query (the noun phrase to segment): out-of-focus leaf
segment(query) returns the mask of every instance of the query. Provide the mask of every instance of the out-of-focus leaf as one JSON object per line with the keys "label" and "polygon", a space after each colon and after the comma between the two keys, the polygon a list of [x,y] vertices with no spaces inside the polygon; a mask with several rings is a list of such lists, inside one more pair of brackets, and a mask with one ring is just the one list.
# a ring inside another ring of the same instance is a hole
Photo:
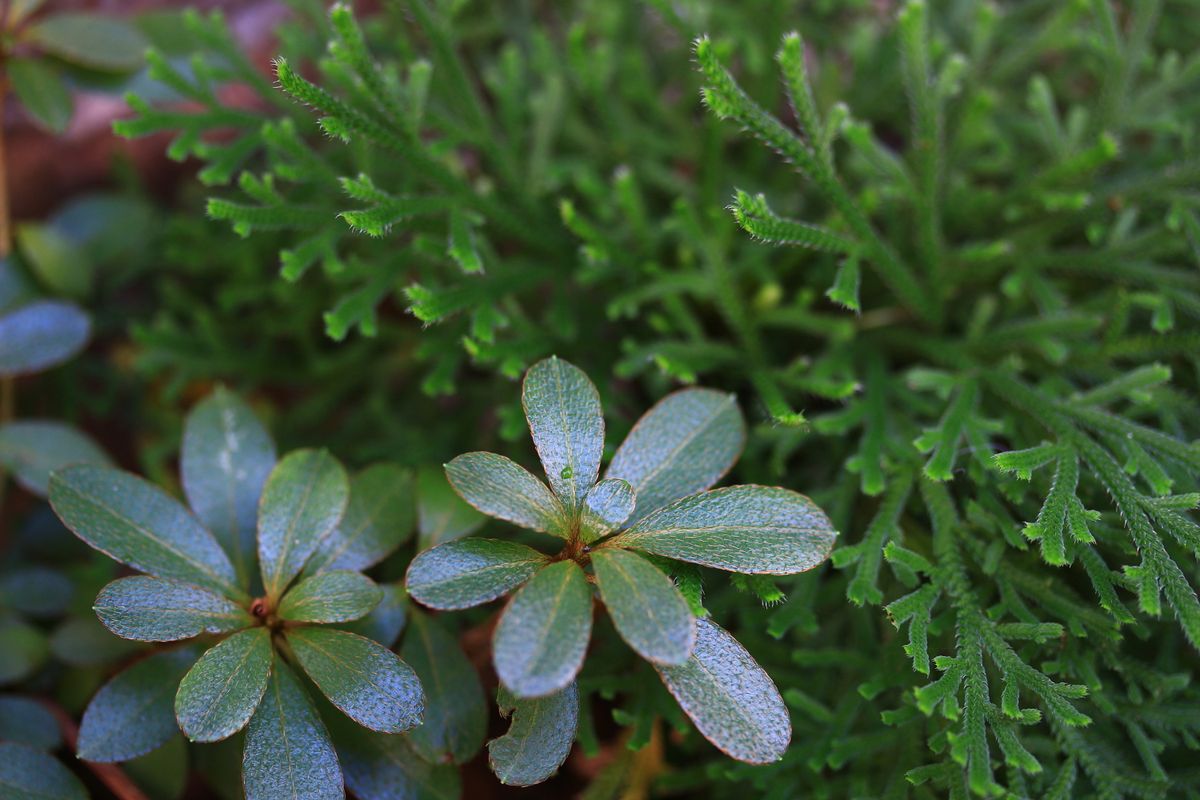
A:
{"label": "out-of-focus leaf", "polygon": [[369,467],[356,474],[350,481],[350,498],[344,515],[338,526],[324,541],[306,567],[306,575],[329,570],[365,570],[383,559],[411,537],[414,523],[414,501],[413,478],[411,471],[393,464],[381,463]]}
{"label": "out-of-focus leaf", "polygon": [[443,469],[423,466],[418,472],[417,482],[418,524],[418,550],[425,550],[443,543],[466,536],[478,529],[486,521],[486,517],[468,504],[454,491],[447,479]]}
{"label": "out-of-focus leaf", "polygon": [[391,649],[403,630],[407,621],[408,611],[407,596],[402,586],[398,584],[381,584],[382,598],[372,611],[363,618],[338,626],[341,628],[373,640]]}
{"label": "out-of-focus leaf", "polygon": [[197,658],[198,649],[192,645],[151,655],[120,672],[101,688],[91,700],[81,722],[77,747],[79,757],[88,761],[107,762],[127,761],[155,750],[180,730],[174,714],[174,701],[180,682]]}
{"label": "out-of-focus leaf", "polygon": [[32,674],[42,663],[48,654],[49,648],[45,636],[36,628],[14,619],[0,619],[0,685],[17,682]]}
{"label": "out-of-focus leaf", "polygon": [[65,12],[46,17],[30,27],[27,32],[28,39],[39,45],[46,51],[70,63],[94,69],[117,72],[129,72],[142,67],[146,42],[136,28],[116,18],[89,13]]}
{"label": "out-of-focus leaf", "polygon": [[40,125],[55,134],[63,133],[70,122],[73,110],[73,103],[70,91],[53,65],[40,58],[14,58],[7,62],[7,73],[13,89],[28,113]]}
{"label": "out-of-focus leaf", "polygon": [[30,617],[52,617],[62,614],[70,604],[75,589],[71,579],[59,571],[42,567],[31,567],[0,574],[0,605],[17,610]]}
{"label": "out-of-focus leaf", "polygon": [[53,757],[41,751],[25,745],[9,742],[0,742],[0,796],[14,800],[87,800],[87,791],[77,777]]}
{"label": "out-of-focus leaf", "polygon": [[407,737],[376,733],[343,720],[333,719],[331,723],[347,786],[359,800],[460,800],[462,794],[459,770],[452,765],[433,765],[421,758],[407,742]]}
{"label": "out-of-focus leaf", "polygon": [[146,794],[150,800],[178,800],[183,794],[189,779],[188,760],[188,749],[184,737],[176,733],[167,740],[166,744],[144,755],[123,764],[122,768]]}
{"label": "out-of-focus leaf", "polygon": [[38,300],[9,311],[0,317],[0,377],[36,373],[57,365],[71,358],[83,349],[91,335],[91,321],[87,314],[73,304],[58,301]]}
{"label": "out-of-focus leaf", "polygon": [[459,646],[458,641],[435,620],[424,614],[414,612],[401,654],[419,676],[426,695],[424,722],[408,734],[409,742],[421,756],[432,763],[452,762],[460,765],[470,760],[482,745],[486,734],[487,712],[484,693],[476,671]]}
{"label": "out-of-focus leaf", "polygon": [[47,420],[20,420],[0,426],[0,465],[9,470],[23,487],[38,496],[45,497],[48,492],[50,472],[67,466],[81,463],[107,465],[111,463],[106,453],[88,436],[74,427],[59,422]]}
{"label": "out-of-focus leaf", "polygon": [[17,227],[16,242],[30,270],[40,283],[52,293],[78,299],[86,297],[91,291],[94,279],[94,267],[88,255],[51,226],[39,224],[27,224]]}
{"label": "out-of-focus leaf", "polygon": [[89,614],[85,616],[76,616],[67,619],[55,629],[50,639],[50,648],[56,658],[65,663],[78,667],[93,667],[112,663],[136,651],[139,645],[134,642],[116,637],[100,623],[97,618]]}
{"label": "out-of-focus leaf", "polygon": [[4,694],[0,696],[0,741],[13,741],[43,750],[54,750],[63,742],[58,724],[54,716],[45,705],[32,698],[18,695]]}

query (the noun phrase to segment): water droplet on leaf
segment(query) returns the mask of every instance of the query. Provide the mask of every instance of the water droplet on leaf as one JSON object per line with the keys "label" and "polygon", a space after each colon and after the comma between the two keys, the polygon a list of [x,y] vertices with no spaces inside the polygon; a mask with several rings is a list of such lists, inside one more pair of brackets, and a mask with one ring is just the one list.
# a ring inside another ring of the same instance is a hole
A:
{"label": "water droplet on leaf", "polygon": [[570,480],[573,476],[573,468],[569,466],[563,468],[560,472],[560,477],[564,480]]}

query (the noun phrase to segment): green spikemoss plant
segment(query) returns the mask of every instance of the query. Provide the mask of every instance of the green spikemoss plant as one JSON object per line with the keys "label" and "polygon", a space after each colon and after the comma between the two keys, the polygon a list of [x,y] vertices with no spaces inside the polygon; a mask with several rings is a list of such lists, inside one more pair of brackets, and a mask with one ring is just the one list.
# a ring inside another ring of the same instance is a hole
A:
{"label": "green spikemoss plant", "polygon": [[[432,609],[455,610],[479,605],[516,591],[501,615],[492,640],[502,711],[516,713],[513,733],[489,744],[491,766],[504,783],[530,784],[549,777],[563,761],[573,739],[578,709],[575,685],[591,636],[593,599],[598,598],[625,642],[650,663],[702,734],[731,757],[751,763],[770,763],[782,758],[792,735],[789,715],[773,682],[736,640],[704,615],[698,616],[664,569],[671,559],[749,575],[792,575],[815,567],[828,557],[836,535],[826,515],[804,496],[778,487],[742,486],[709,489],[737,460],[745,439],[745,425],[733,396],[706,389],[686,389],[668,396],[642,418],[616,452],[603,479],[599,479],[605,428],[598,391],[581,369],[553,356],[532,366],[524,378],[522,404],[549,486],[508,458],[489,452],[461,454],[445,466],[450,484],[468,503],[487,515],[558,538],[563,547],[553,556],[512,541],[477,538],[456,539],[419,554],[405,579],[411,597]],[[537,718],[539,737],[517,729],[525,718]]]}
{"label": "green spikemoss plant", "polygon": [[155,749],[179,727],[192,742],[218,742],[246,728],[242,781],[248,798],[343,797],[343,773],[328,731],[300,676],[305,674],[331,703],[363,727],[386,734],[407,731],[421,722],[426,699],[416,672],[383,645],[348,628],[355,622],[380,637],[378,621],[366,619],[385,596],[384,590],[359,572],[391,553],[411,531],[411,525],[373,525],[363,506],[385,513],[403,470],[387,481],[388,466],[369,468],[352,482],[341,464],[324,450],[296,450],[277,460],[273,441],[246,403],[221,389],[196,407],[187,420],[181,458],[182,482],[192,510],[137,476],[106,466],[76,465],[52,473],[49,496],[53,508],[69,529],[91,546],[145,574],[113,580],[97,597],[94,610],[107,628],[123,638],[158,643],[219,637],[205,652],[190,644],[163,650],[133,664],[98,692],[84,715],[78,742],[79,756],[91,761],[124,761]]}

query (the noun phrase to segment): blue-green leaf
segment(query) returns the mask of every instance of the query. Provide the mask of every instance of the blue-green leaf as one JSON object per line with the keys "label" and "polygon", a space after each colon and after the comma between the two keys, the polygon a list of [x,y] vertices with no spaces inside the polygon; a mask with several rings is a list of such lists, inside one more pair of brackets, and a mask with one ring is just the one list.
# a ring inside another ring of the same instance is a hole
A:
{"label": "blue-green leaf", "polygon": [[656,667],[666,686],[705,737],[732,758],[756,764],[772,763],[783,757],[791,738],[791,726],[789,714],[777,689],[767,674],[732,636],[708,619],[698,619],[696,644],[691,657],[684,665]]}
{"label": "blue-green leaf", "polygon": [[359,800],[460,800],[462,794],[458,767],[447,765],[433,765],[419,756],[407,742],[408,737],[382,734],[334,719],[331,723],[347,786]]}
{"label": "blue-green leaf", "polygon": [[603,601],[618,631],[628,644],[644,658],[656,663],[677,665],[685,662],[690,655],[696,639],[696,625],[687,603],[671,579],[664,573],[638,554],[616,548],[605,548],[593,552],[591,559]]}
{"label": "blue-green leaf", "polygon": [[331,570],[365,570],[382,560],[411,537],[414,524],[414,490],[412,472],[394,464],[381,463],[370,466],[353,476],[350,483],[350,498],[344,515],[336,530],[322,543],[304,571],[310,574]]}
{"label": "blue-green leaf", "polygon": [[831,551],[836,534],[827,516],[807,497],[783,488],[756,486],[733,486],[686,497],[642,519],[614,540],[617,545],[720,569],[753,574],[791,574],[805,571],[823,562]]}
{"label": "blue-green leaf", "polygon": [[92,547],[119,561],[157,577],[190,583],[235,597],[245,596],[237,587],[234,569],[228,557],[214,538],[181,504],[153,485],[129,473],[105,467],[77,465],[56,472],[51,478],[49,496],[52,507],[67,527]]}
{"label": "blue-green leaf", "polygon": [[525,582],[550,561],[545,555],[522,544],[501,540],[466,538],[445,543],[418,555],[409,567],[406,578],[406,587],[413,599],[431,608],[450,610],[467,608],[494,600]]}
{"label": "blue-green leaf", "polygon": [[248,722],[261,700],[266,689],[271,669],[272,651],[269,628],[257,627],[234,634],[206,652],[183,678],[175,699],[175,710],[180,728],[191,741],[212,742],[224,739],[242,729]]}
{"label": "blue-green leaf", "polygon": [[248,405],[234,393],[219,386],[214,392],[194,407],[185,420],[180,465],[181,482],[189,504],[197,516],[214,535],[230,556],[242,585],[247,588],[252,572],[256,550],[255,539],[259,500],[265,483],[276,461],[275,446],[268,432]]}
{"label": "blue-green leaf", "polygon": [[25,745],[9,742],[0,742],[0,796],[8,800],[88,800],[87,791],[77,777],[53,757],[41,751]]}
{"label": "blue-green leaf", "polygon": [[379,587],[372,581],[360,573],[348,570],[335,570],[304,579],[291,588],[283,597],[277,612],[282,618],[297,622],[329,623],[346,622],[362,618],[378,605],[383,595]]}
{"label": "blue-green leaf", "polygon": [[498,692],[498,702],[502,716],[511,718],[510,730],[503,736],[488,742],[489,764],[502,783],[515,786],[529,786],[542,782],[554,774],[566,759],[574,741],[578,724],[579,704],[577,685],[573,682],[560,691],[545,697],[533,699],[516,698],[502,688]]}
{"label": "blue-green leaf", "polygon": [[560,502],[543,483],[525,469],[509,459],[496,454],[484,452],[472,452],[458,456],[445,466],[448,481],[464,500],[480,512],[530,529],[563,536],[564,512]]}
{"label": "blue-green leaf", "polygon": [[276,800],[280,798],[315,800],[339,800],[344,797],[342,774],[331,740],[312,702],[290,668],[276,655],[267,689],[247,728],[243,761],[243,778],[246,800]]}
{"label": "blue-green leaf", "polygon": [[498,675],[503,685],[519,697],[538,697],[554,693],[573,681],[582,664],[592,627],[592,593],[582,569],[574,561],[564,560],[541,569],[513,598],[504,612],[496,629],[493,642],[493,656]]}
{"label": "blue-green leaf", "polygon": [[0,741],[10,741],[28,745],[42,750],[54,750],[63,742],[57,721],[46,705],[32,698],[18,695],[0,694]]}
{"label": "blue-green leaf", "polygon": [[90,337],[91,321],[87,314],[73,304],[56,301],[41,300],[32,302],[0,316],[0,377],[21,375],[39,372],[68,360],[81,351]]}
{"label": "blue-green leaf", "polygon": [[378,585],[382,593],[382,598],[376,607],[365,617],[338,627],[373,640],[390,649],[399,637],[407,622],[408,610],[407,594],[400,583]]}
{"label": "blue-green leaf", "polygon": [[425,722],[408,733],[409,742],[420,755],[431,763],[466,763],[478,752],[486,735],[487,713],[484,694],[476,671],[459,646],[458,641],[435,620],[424,614],[415,612],[400,655],[412,666],[420,679],[426,694]]}
{"label": "blue-green leaf", "polygon": [[632,484],[637,500],[633,521],[675,500],[709,488],[729,470],[740,455],[745,442],[745,424],[734,396],[707,389],[694,388],[682,390],[669,395],[644,414],[618,449],[606,473],[607,478],[621,478]]}
{"label": "blue-green leaf", "polygon": [[258,550],[264,587],[270,600],[277,600],[322,542],[339,524],[348,502],[349,484],[347,475],[340,463],[324,450],[299,450],[286,455],[271,472],[264,487],[260,501],[258,523]]}
{"label": "blue-green leaf", "polygon": [[69,465],[83,463],[106,465],[111,463],[106,453],[88,436],[70,425],[48,420],[21,420],[0,426],[0,466],[8,470],[25,489],[41,497],[46,497],[51,472]]}
{"label": "blue-green leaf", "polygon": [[552,488],[567,509],[578,509],[597,477],[604,444],[604,421],[598,392],[586,374],[571,364],[555,356],[534,364],[527,372],[523,383],[522,403],[534,443]]}
{"label": "blue-green leaf", "polygon": [[422,551],[446,542],[469,535],[480,527],[488,519],[465,502],[452,488],[443,469],[423,467],[418,471],[417,484],[418,549]]}
{"label": "blue-green leaf", "polygon": [[385,733],[401,733],[421,723],[424,707],[424,694],[419,680],[413,670],[393,653],[375,642],[352,633],[318,627],[303,627],[287,630],[287,640],[304,670],[330,701],[349,717],[365,727]]}
{"label": "blue-green leaf", "polygon": [[255,622],[246,610],[225,597],[193,585],[142,576],[134,576],[113,581],[104,587],[96,599],[94,609],[101,622],[112,632],[122,638],[153,642],[167,642],[190,638],[205,633],[226,633],[248,627]]}
{"label": "blue-green leaf", "polygon": [[96,693],[85,712],[80,726],[77,748],[79,757],[88,761],[105,762],[127,761],[158,748],[179,730],[174,711],[174,700],[180,681],[196,660],[197,650],[192,646],[154,654],[135,663],[115,676]]}
{"label": "blue-green leaf", "polygon": [[595,484],[587,494],[581,516],[581,535],[584,541],[590,543],[621,527],[632,514],[636,503],[635,494],[630,484],[622,479],[608,478]]}

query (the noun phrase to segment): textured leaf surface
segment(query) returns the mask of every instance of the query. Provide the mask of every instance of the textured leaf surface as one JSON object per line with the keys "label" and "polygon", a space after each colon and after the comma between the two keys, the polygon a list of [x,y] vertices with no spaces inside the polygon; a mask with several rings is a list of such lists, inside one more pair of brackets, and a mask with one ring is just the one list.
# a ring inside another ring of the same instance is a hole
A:
{"label": "textured leaf surface", "polygon": [[595,484],[587,494],[581,516],[581,536],[585,542],[592,542],[618,529],[633,513],[636,501],[633,489],[627,481],[609,478]]}
{"label": "textured leaf surface", "polygon": [[304,579],[291,588],[283,597],[278,610],[280,616],[293,621],[323,623],[346,622],[362,618],[378,605],[383,595],[381,590],[373,581],[359,573],[348,570],[335,570]]}
{"label": "textured leaf surface", "polygon": [[31,698],[17,695],[0,695],[0,741],[12,741],[45,750],[54,750],[61,744],[62,739],[57,721],[46,705]]}
{"label": "textured leaf surface", "polygon": [[154,654],[136,663],[119,673],[100,689],[92,699],[81,722],[77,747],[79,757],[89,761],[106,762],[127,761],[158,748],[179,730],[174,711],[174,699],[180,682],[196,659],[198,651],[191,646]]}
{"label": "textured leaf surface", "polygon": [[50,473],[65,466],[84,463],[102,465],[111,464],[108,456],[90,437],[71,426],[51,421],[20,420],[0,427],[0,466],[8,470],[25,489],[44,498],[48,491]]}
{"label": "textured leaf surface", "polygon": [[239,597],[234,569],[228,557],[214,538],[181,504],[153,485],[132,474],[105,467],[78,465],[56,472],[50,482],[50,503],[64,524],[88,544],[115,559],[157,577],[177,580]]}
{"label": "textured leaf surface", "polygon": [[632,519],[636,520],[667,504],[710,487],[730,469],[739,456],[745,443],[745,423],[734,396],[707,389],[686,389],[667,396],[642,416],[616,452],[606,474],[607,478],[623,478],[631,484],[636,494],[637,504]]}
{"label": "textured leaf surface", "polygon": [[542,782],[554,774],[565,760],[573,744],[578,723],[579,703],[577,686],[573,682],[562,690],[546,697],[534,699],[517,699],[501,688],[497,696],[502,716],[511,718],[510,730],[503,736],[488,742],[489,762],[494,773],[505,785],[528,786]]}
{"label": "textured leaf surface", "polygon": [[275,446],[269,434],[248,405],[234,393],[220,387],[191,410],[185,421],[180,464],[181,480],[189,505],[230,555],[242,585],[248,588],[256,550],[255,539],[259,500],[265,483],[276,461]]}
{"label": "textured leaf surface", "polygon": [[280,798],[304,798],[312,800],[334,800],[344,797],[343,781],[338,759],[328,733],[313,704],[291,669],[276,655],[267,689],[248,726],[243,757],[243,778],[246,800],[276,800]]}
{"label": "textured leaf surface", "polygon": [[580,669],[590,636],[592,621],[592,593],[582,569],[573,560],[555,562],[538,572],[514,597],[504,612],[494,634],[493,651],[495,665],[501,682],[518,697],[544,696],[560,690],[573,680]]}
{"label": "textured leaf surface", "polygon": [[298,628],[287,631],[287,639],[303,668],[330,701],[349,717],[365,727],[385,733],[400,733],[421,723],[424,707],[424,694],[419,680],[411,668],[390,651],[365,637],[343,631],[318,628]]}
{"label": "textured leaf surface", "polygon": [[376,607],[365,617],[340,626],[343,630],[347,630],[378,642],[389,649],[394,645],[406,625],[408,614],[407,594],[401,584],[380,584],[382,598]]}
{"label": "textured leaf surface", "polygon": [[264,586],[270,598],[279,599],[287,585],[301,570],[320,544],[338,525],[346,508],[349,492],[348,478],[342,465],[324,450],[299,450],[285,456],[272,471],[263,489],[258,520],[258,550]]}
{"label": "textured leaf surface", "polygon": [[207,651],[185,676],[180,684],[175,703],[176,717],[183,732],[191,741],[208,742],[219,741],[242,729],[247,723],[262,699],[270,674],[272,655],[269,630],[263,626],[234,634]]}
{"label": "textured leaf surface", "polygon": [[810,569],[825,560],[832,548],[836,533],[826,515],[807,497],[783,488],[755,486],[734,486],[711,491],[682,499],[640,520],[616,540],[621,545],[668,557],[737,572],[756,574],[792,574]]}
{"label": "textured leaf surface", "polygon": [[478,529],[488,519],[463,500],[454,490],[447,479],[444,469],[424,468],[419,469],[417,481],[418,525],[418,550],[425,550],[445,542],[466,536]]}
{"label": "textured leaf surface", "polygon": [[552,488],[567,508],[578,508],[598,476],[604,441],[604,424],[599,395],[594,385],[582,371],[562,359],[552,357],[534,364],[527,372],[523,384],[522,403],[534,443]]}
{"label": "textured leaf surface", "polygon": [[669,690],[703,735],[730,757],[751,763],[766,764],[781,759],[790,741],[791,729],[789,714],[777,689],[767,674],[732,636],[708,619],[698,619],[696,644],[691,658],[682,666],[658,666],[657,670]]}
{"label": "textured leaf surface", "polygon": [[545,484],[519,465],[504,456],[486,452],[471,452],[456,457],[446,465],[446,475],[450,483],[463,499],[480,512],[534,530],[558,534],[563,524],[563,511],[561,505]]}
{"label": "textured leaf surface", "polygon": [[450,762],[460,764],[467,762],[478,752],[486,735],[487,713],[484,693],[476,671],[461,649],[456,638],[431,617],[418,613],[413,616],[401,654],[418,675],[426,694],[424,723],[407,734],[409,741],[421,756],[432,763]]}
{"label": "textured leaf surface", "polygon": [[628,644],[643,657],[653,662],[667,664],[682,664],[690,656],[696,637],[695,621],[685,600],[670,577],[636,553],[613,548],[594,551],[592,560],[602,599],[618,631]]}
{"label": "textured leaf surface", "polygon": [[13,376],[38,372],[57,365],[69,359],[81,351],[90,337],[91,327],[90,317],[75,305],[56,301],[35,301],[0,316],[0,376]]}
{"label": "textured leaf surface", "polygon": [[0,742],[0,796],[8,800],[87,800],[88,793],[78,778],[52,756],[26,745],[9,742]]}
{"label": "textured leaf surface", "polygon": [[380,734],[336,719],[331,722],[347,786],[359,800],[458,800],[462,797],[459,770],[451,765],[433,765],[421,758],[408,743],[408,737]]}
{"label": "textured leaf surface", "polygon": [[58,71],[42,58],[15,58],[8,61],[6,69],[11,85],[26,110],[41,126],[53,133],[60,134],[66,130],[73,112],[73,104],[70,92]]}
{"label": "textured leaf surface", "polygon": [[349,501],[344,515],[337,528],[322,544],[306,568],[307,575],[329,570],[364,570],[385,558],[411,537],[414,524],[414,483],[411,471],[392,464],[375,464],[358,473],[351,479]]}
{"label": "textured leaf surface", "polygon": [[116,580],[104,587],[96,599],[94,609],[101,622],[113,633],[122,638],[154,642],[166,642],[189,638],[205,633],[220,633],[236,631],[250,626],[254,621],[246,610],[222,596],[193,585],[142,576],[135,576]]}
{"label": "textured leaf surface", "polygon": [[407,571],[406,584],[409,594],[417,601],[432,608],[450,610],[467,608],[494,600],[528,580],[536,571],[548,563],[546,555],[524,545],[502,540],[467,538],[446,543],[417,555]]}
{"label": "textured leaf surface", "polygon": [[72,12],[52,15],[31,26],[27,35],[45,50],[70,63],[94,69],[123,72],[138,69],[142,64],[146,42],[135,28],[118,19],[94,14]]}

